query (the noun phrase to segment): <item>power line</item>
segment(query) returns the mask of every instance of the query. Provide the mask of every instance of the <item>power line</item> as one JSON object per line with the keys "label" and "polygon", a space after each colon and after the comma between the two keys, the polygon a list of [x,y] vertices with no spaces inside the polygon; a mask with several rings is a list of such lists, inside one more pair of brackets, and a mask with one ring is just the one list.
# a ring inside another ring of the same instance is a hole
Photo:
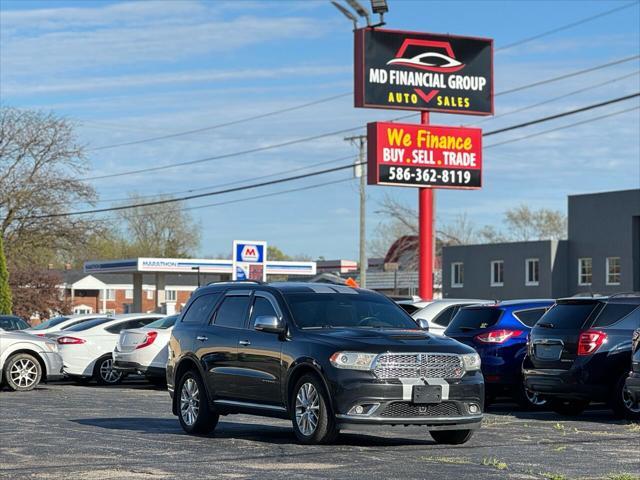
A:
{"label": "power line", "polygon": [[[217,160],[261,152],[289,146],[356,131],[363,129],[363,126],[354,127],[288,141],[245,150],[188,161],[162,165],[127,171],[83,178],[79,179],[84,181],[97,180],[139,174],[197,164]],[[507,91],[501,92],[495,95],[502,95],[549,83],[579,75],[633,60],[640,58],[640,55],[633,56],[611,62],[557,77],[518,87]],[[400,117],[390,120],[395,121],[410,117],[416,114],[409,115]]]}
{"label": "power line", "polygon": [[530,37],[525,38],[500,47],[495,49],[496,52],[500,52],[544,37],[556,33],[584,24],[603,17],[628,8],[633,6],[637,6],[639,2],[636,1],[617,7],[583,19],[566,24]]}
{"label": "power line", "polygon": [[347,92],[305,103],[248,117],[236,120],[196,129],[158,136],[132,141],[100,146],[87,149],[87,151],[96,151],[145,143],[160,140],[178,137],[212,130],[220,128],[263,118],[308,107],[352,95],[352,92]]}
{"label": "power line", "polygon": [[531,138],[549,133],[551,133],[596,121],[640,109],[640,106],[630,108],[595,117],[570,124],[538,132],[528,135],[488,145],[483,147],[485,149],[491,148]]}
{"label": "power line", "polygon": [[483,137],[490,136],[521,128],[567,116],[591,110],[597,108],[631,99],[640,96],[640,92],[636,92],[636,93],[617,98],[580,108],[544,117],[534,120],[491,131],[483,133]]}

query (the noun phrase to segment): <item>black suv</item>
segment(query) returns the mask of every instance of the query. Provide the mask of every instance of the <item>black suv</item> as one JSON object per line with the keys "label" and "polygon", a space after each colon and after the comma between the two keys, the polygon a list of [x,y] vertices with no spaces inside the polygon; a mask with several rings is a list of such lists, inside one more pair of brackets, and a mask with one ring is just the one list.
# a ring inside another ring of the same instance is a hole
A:
{"label": "black suv", "polygon": [[484,386],[479,357],[472,349],[453,340],[433,336],[421,329],[410,316],[385,296],[366,290],[334,285],[309,283],[272,283],[228,282],[213,284],[197,289],[171,333],[167,371],[168,388],[173,400],[173,411],[187,433],[205,433],[214,430],[220,415],[243,413],[291,419],[296,437],[303,443],[327,443],[336,438],[340,428],[364,425],[423,425],[438,443],[458,444],[466,442],[482,421]]}
{"label": "black suv", "polygon": [[634,331],[632,342],[632,360],[631,371],[626,381],[626,386],[629,396],[629,401],[632,402],[630,407],[640,413],[640,328]]}
{"label": "black suv", "polygon": [[589,298],[572,298],[560,300],[537,322],[530,334],[528,353],[522,365],[526,386],[532,391],[545,396],[550,400],[550,405],[556,412],[566,415],[579,415],[591,401],[607,401],[618,417],[638,418],[640,413],[625,386],[631,359],[631,344],[632,332],[640,326],[640,296],[632,295]]}

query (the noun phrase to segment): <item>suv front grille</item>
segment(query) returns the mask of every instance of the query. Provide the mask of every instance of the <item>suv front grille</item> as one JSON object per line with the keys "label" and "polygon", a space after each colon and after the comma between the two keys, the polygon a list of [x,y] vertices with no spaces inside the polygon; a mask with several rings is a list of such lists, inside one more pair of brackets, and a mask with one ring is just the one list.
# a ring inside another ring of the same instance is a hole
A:
{"label": "suv front grille", "polygon": [[445,402],[437,404],[432,404],[418,405],[407,402],[396,402],[389,404],[380,415],[382,417],[407,418],[412,417],[453,417],[461,415],[460,410],[457,404],[453,402]]}
{"label": "suv front grille", "polygon": [[455,355],[420,353],[401,354],[399,353],[386,353],[379,356],[374,370],[375,375],[381,379],[414,378],[439,378],[454,379],[461,378],[464,374],[461,356]]}

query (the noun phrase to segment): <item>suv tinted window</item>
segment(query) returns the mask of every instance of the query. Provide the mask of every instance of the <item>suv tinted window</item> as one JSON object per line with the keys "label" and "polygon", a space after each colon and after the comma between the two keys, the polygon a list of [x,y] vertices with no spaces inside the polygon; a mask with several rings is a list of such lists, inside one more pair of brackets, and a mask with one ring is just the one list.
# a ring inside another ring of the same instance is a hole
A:
{"label": "suv tinted window", "polygon": [[525,325],[529,327],[533,327],[538,320],[542,317],[547,310],[546,308],[537,308],[535,309],[531,309],[514,312],[514,316]]}
{"label": "suv tinted window", "polygon": [[277,316],[277,315],[270,301],[263,297],[257,296],[255,298],[253,307],[251,315],[250,325],[252,326],[254,323],[256,318],[260,316]]}
{"label": "suv tinted window", "polygon": [[199,324],[206,320],[208,321],[216,302],[220,295],[220,293],[212,293],[208,294],[205,294],[198,297],[193,301],[186,312],[183,316],[181,322],[186,323]]}
{"label": "suv tinted window", "polygon": [[617,322],[639,307],[637,305],[617,303],[609,303],[602,309],[592,326],[595,327],[603,327],[611,325]]}
{"label": "suv tinted window", "polygon": [[450,306],[445,309],[436,316],[432,321],[435,324],[445,327],[447,327],[455,314],[460,307],[461,306]]}
{"label": "suv tinted window", "polygon": [[501,309],[493,307],[483,307],[481,308],[464,308],[460,309],[451,322],[445,333],[447,332],[476,330],[488,328],[496,324],[504,312]]}
{"label": "suv tinted window", "polygon": [[570,301],[557,304],[550,309],[539,321],[539,323],[544,323],[546,327],[558,329],[571,329],[580,330],[594,310],[602,304],[599,302]]}
{"label": "suv tinted window", "polygon": [[236,328],[244,328],[246,315],[250,300],[250,296],[227,296],[222,302],[216,313],[214,324],[217,326],[231,327]]}

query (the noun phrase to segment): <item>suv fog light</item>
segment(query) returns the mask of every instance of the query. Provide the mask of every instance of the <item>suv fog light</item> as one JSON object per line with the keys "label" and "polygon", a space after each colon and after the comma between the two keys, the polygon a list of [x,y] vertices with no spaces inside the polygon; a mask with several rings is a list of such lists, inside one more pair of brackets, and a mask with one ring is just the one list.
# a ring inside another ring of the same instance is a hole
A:
{"label": "suv fog light", "polygon": [[351,408],[348,413],[350,415],[368,415],[374,412],[378,408],[379,404],[375,403],[376,404],[368,404],[356,405]]}
{"label": "suv fog light", "polygon": [[478,405],[474,403],[470,403],[468,408],[470,413],[473,414],[479,413],[480,411],[480,409]]}

